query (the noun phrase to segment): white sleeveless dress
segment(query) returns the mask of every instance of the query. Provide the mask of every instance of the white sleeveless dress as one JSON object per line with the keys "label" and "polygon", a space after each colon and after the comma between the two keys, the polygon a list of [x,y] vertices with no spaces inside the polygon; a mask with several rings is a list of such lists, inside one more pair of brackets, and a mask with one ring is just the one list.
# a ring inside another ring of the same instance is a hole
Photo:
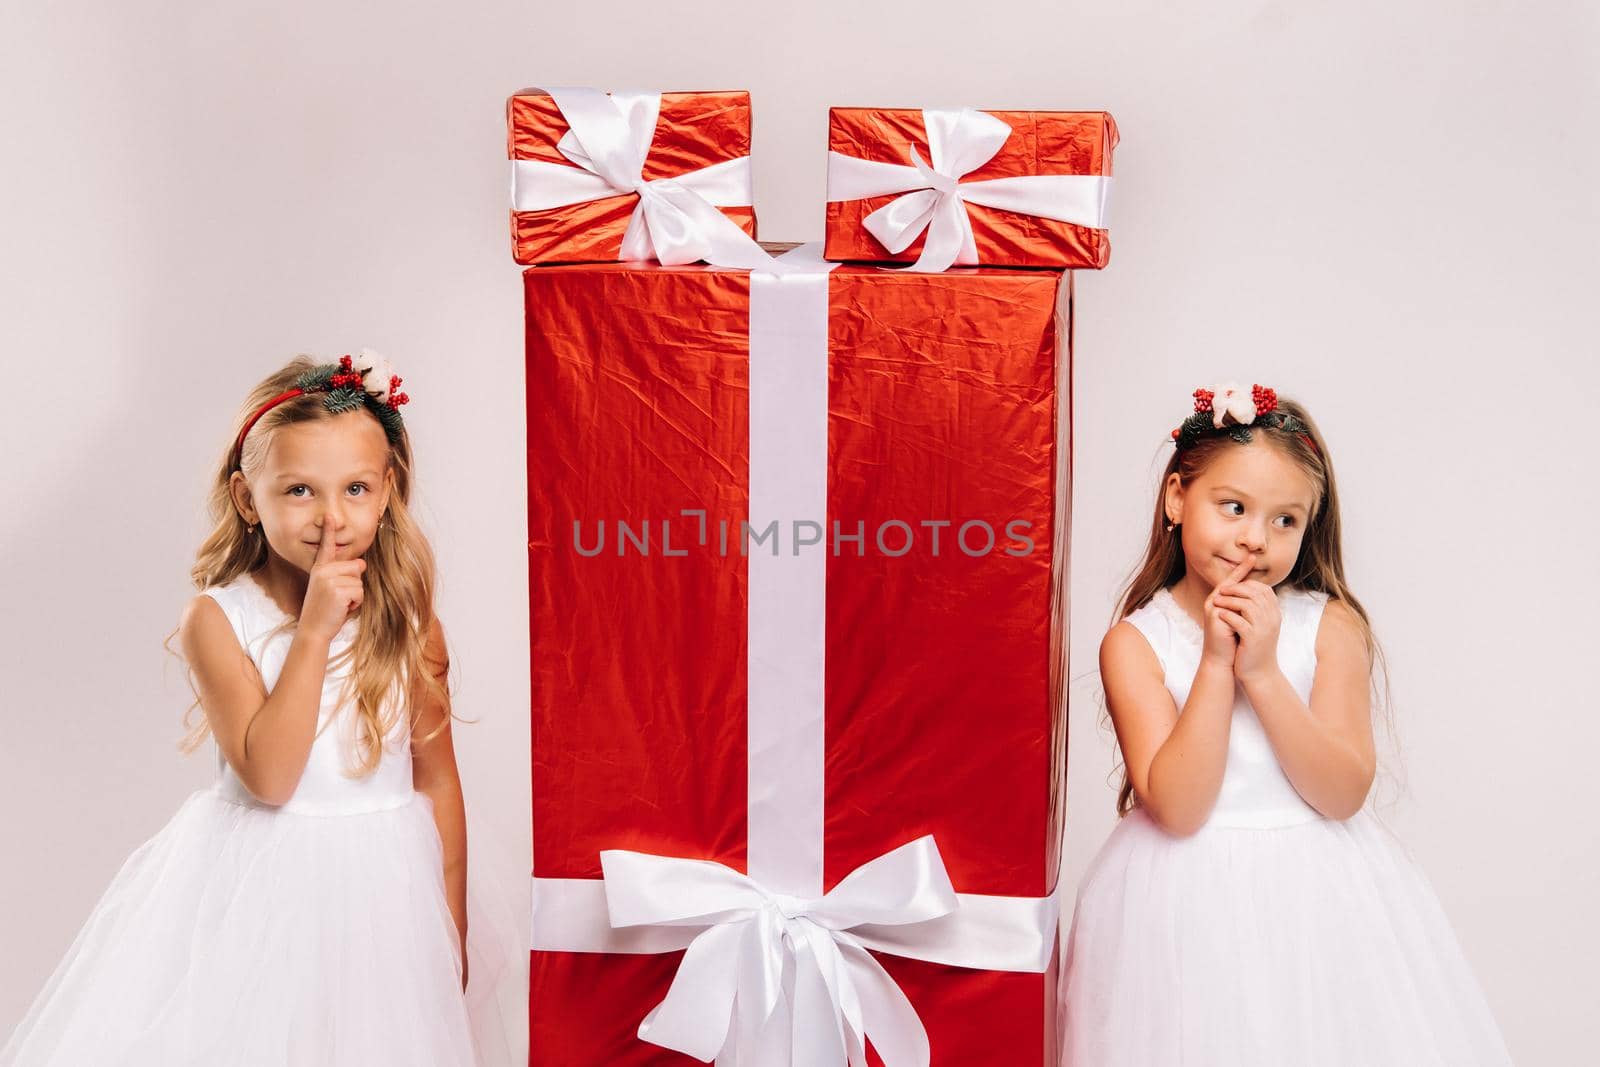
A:
{"label": "white sleeveless dress", "polygon": [[[1087,869],[1078,891],[1062,972],[1061,1022],[1064,1067],[1284,1067],[1457,1067],[1511,1063],[1505,1044],[1436,895],[1404,846],[1366,809],[1344,821],[1325,818],[1300,797],[1279,764],[1260,721],[1240,688],[1233,709],[1225,771],[1216,806],[1206,825],[1189,837],[1170,836],[1139,807],[1120,821]],[[1164,670],[1166,687],[1181,710],[1204,648],[1202,630],[1165,589],[1127,618],[1149,642]],[[1315,641],[1327,595],[1280,586],[1279,665],[1302,700],[1309,700],[1316,664]]]}
{"label": "white sleeveless dress", "polygon": [[[504,1021],[492,996],[478,997],[474,1016],[461,989],[461,947],[445,896],[441,845],[429,797],[413,789],[409,723],[400,715],[375,773],[360,779],[345,777],[346,753],[353,757],[354,698],[338,701],[348,666],[330,667],[322,695],[318,735],[293,798],[278,808],[254,799],[218,750],[216,782],[188,798],[167,825],[128,857],[0,1055],[6,1067],[145,1067],[303,1067],[359,1065],[465,1067],[512,1062]],[[293,632],[273,630],[289,620],[254,579],[247,574],[206,591],[222,608],[270,692],[282,670]],[[504,937],[503,925],[478,923],[481,901],[474,891],[469,908],[469,975],[475,987],[505,978],[508,945],[481,955],[481,936]],[[332,641],[330,659],[355,639],[354,618]]]}

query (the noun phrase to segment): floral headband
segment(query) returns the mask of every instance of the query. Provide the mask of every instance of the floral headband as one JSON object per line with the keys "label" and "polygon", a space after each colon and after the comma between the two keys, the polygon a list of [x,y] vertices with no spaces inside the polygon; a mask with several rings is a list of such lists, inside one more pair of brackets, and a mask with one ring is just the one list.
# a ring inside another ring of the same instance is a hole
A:
{"label": "floral headband", "polygon": [[1320,450],[1303,422],[1292,416],[1277,410],[1277,394],[1273,389],[1258,384],[1252,385],[1248,396],[1238,384],[1228,383],[1211,390],[1201,388],[1194,391],[1194,412],[1170,433],[1177,451],[1181,452],[1192,446],[1203,436],[1224,430],[1236,441],[1247,444],[1251,439],[1250,425],[1280,429],[1298,435],[1320,456]]}
{"label": "floral headband", "polygon": [[354,356],[342,355],[338,363],[320,365],[297,377],[295,386],[261,405],[245,423],[235,443],[234,466],[238,466],[244,440],[261,416],[281,402],[302,394],[325,393],[324,405],[330,412],[339,413],[364,405],[379,419],[391,444],[399,443],[403,427],[398,408],[409,401],[408,394],[398,391],[402,380],[385,358],[364,347]]}

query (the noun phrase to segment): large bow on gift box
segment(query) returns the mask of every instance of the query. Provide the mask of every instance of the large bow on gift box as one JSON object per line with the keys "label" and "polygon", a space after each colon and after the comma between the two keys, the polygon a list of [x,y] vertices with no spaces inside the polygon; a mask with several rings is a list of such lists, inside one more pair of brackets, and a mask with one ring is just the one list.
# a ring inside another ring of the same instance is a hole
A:
{"label": "large bow on gift box", "polygon": [[1058,918],[1057,897],[1016,898],[954,892],[932,837],[926,835],[867,862],[816,900],[778,893],[756,879],[717,863],[619,850],[601,851],[601,880],[537,878],[534,886],[533,947],[547,951],[651,953],[687,950],[665,998],[648,1014],[637,1032],[645,1040],[724,1067],[864,1067],[867,1039],[888,1067],[927,1067],[931,1055],[926,1029],[904,992],[868,950],[960,967],[1040,973],[1048,969]]}
{"label": "large bow on gift box", "polygon": [[623,236],[620,260],[656,260],[667,266],[703,261],[720,266],[775,270],[774,259],[717,207],[751,205],[750,156],[744,156],[667,178],[643,181],[642,169],[654,138],[662,94],[642,92],[605,93],[594,88],[549,88],[546,90],[570,126],[555,147],[573,166],[538,160],[513,160],[512,203],[515,211],[538,211],[623,195],[637,195],[638,203]]}
{"label": "large bow on gift box", "polygon": [[915,147],[910,149],[910,165],[866,160],[830,151],[827,200],[833,202],[904,193],[863,219],[863,225],[890,253],[901,253],[926,231],[927,236],[920,258],[908,269],[938,273],[956,264],[977,264],[978,257],[966,204],[973,204],[1095,228],[1104,228],[1111,178],[1099,175],[1031,175],[963,182],[962,177],[988,163],[1011,136],[1011,126],[991,114],[970,109],[923,109],[923,114],[931,162],[925,162]]}
{"label": "large bow on gift box", "polygon": [[614,850],[600,853],[612,927],[691,926],[704,928],[689,945],[666,998],[649,1013],[638,1031],[643,1039],[721,1065],[864,1064],[868,1037],[888,1067],[927,1065],[930,1053],[926,1032],[908,999],[867,948],[875,943],[870,933],[851,934],[865,925],[910,925],[954,912],[959,904],[931,836],[924,836],[861,866],[818,900],[806,900],[770,892],[748,876],[720,864]]}

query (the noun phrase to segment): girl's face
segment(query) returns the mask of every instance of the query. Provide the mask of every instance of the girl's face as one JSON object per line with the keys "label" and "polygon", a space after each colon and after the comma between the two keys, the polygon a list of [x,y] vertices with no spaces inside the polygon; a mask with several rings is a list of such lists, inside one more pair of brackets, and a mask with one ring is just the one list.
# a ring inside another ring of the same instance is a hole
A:
{"label": "girl's face", "polygon": [[317,553],[324,525],[332,515],[337,547],[335,559],[350,560],[362,556],[372,544],[394,482],[388,467],[389,444],[380,423],[363,412],[352,412],[335,417],[285,425],[274,431],[263,468],[249,481],[240,471],[233,474],[232,491],[236,505],[248,522],[259,522],[272,551],[297,570],[308,573]]}
{"label": "girl's face", "polygon": [[1249,444],[1234,444],[1222,450],[1189,486],[1183,487],[1176,472],[1167,479],[1165,504],[1168,521],[1181,524],[1181,539],[1187,570],[1208,591],[1224,580],[1250,551],[1256,554],[1255,568],[1246,578],[1275,586],[1288,577],[1296,561],[1317,497],[1313,481],[1279,449],[1257,435]]}

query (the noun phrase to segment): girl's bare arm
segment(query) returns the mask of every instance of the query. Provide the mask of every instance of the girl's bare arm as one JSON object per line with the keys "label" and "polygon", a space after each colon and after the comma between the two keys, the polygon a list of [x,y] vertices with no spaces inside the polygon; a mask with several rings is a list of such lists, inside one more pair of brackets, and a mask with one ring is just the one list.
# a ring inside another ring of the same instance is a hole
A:
{"label": "girl's bare arm", "polygon": [[1123,620],[1109,631],[1101,646],[1100,667],[1108,703],[1129,778],[1142,806],[1165,830],[1178,835],[1192,834],[1206,822],[1219,794],[1226,761],[1235,690],[1232,666],[1203,657],[1181,715],[1164,683],[1161,665],[1152,649],[1133,624]]}
{"label": "girl's bare arm", "polygon": [[331,638],[304,629],[295,634],[275,687],[269,695],[257,669],[240,644],[226,615],[212,597],[201,593],[187,605],[178,629],[182,653],[192,669],[200,702],[221,751],[245,787],[265,804],[279,805],[291,798],[307,763],[318,720]]}
{"label": "girl's bare arm", "polygon": [[1340,601],[1331,600],[1326,604],[1316,639],[1317,667],[1308,708],[1274,662],[1269,669],[1240,678],[1287,777],[1307,803],[1329,818],[1347,819],[1362,808],[1376,774],[1376,752],[1372,729],[1369,689],[1371,667],[1360,625],[1353,611]]}
{"label": "girl's bare arm", "polygon": [[[413,735],[413,788],[429,796],[443,850],[443,870],[448,903],[457,928],[463,955],[463,986],[466,980],[465,952],[467,936],[466,894],[467,880],[467,834],[463,794],[454,750],[448,699],[420,684],[413,696],[420,708]],[[432,624],[424,655],[430,673],[442,686],[447,684],[449,662],[443,628],[436,616]],[[423,741],[437,729],[440,733]]]}

